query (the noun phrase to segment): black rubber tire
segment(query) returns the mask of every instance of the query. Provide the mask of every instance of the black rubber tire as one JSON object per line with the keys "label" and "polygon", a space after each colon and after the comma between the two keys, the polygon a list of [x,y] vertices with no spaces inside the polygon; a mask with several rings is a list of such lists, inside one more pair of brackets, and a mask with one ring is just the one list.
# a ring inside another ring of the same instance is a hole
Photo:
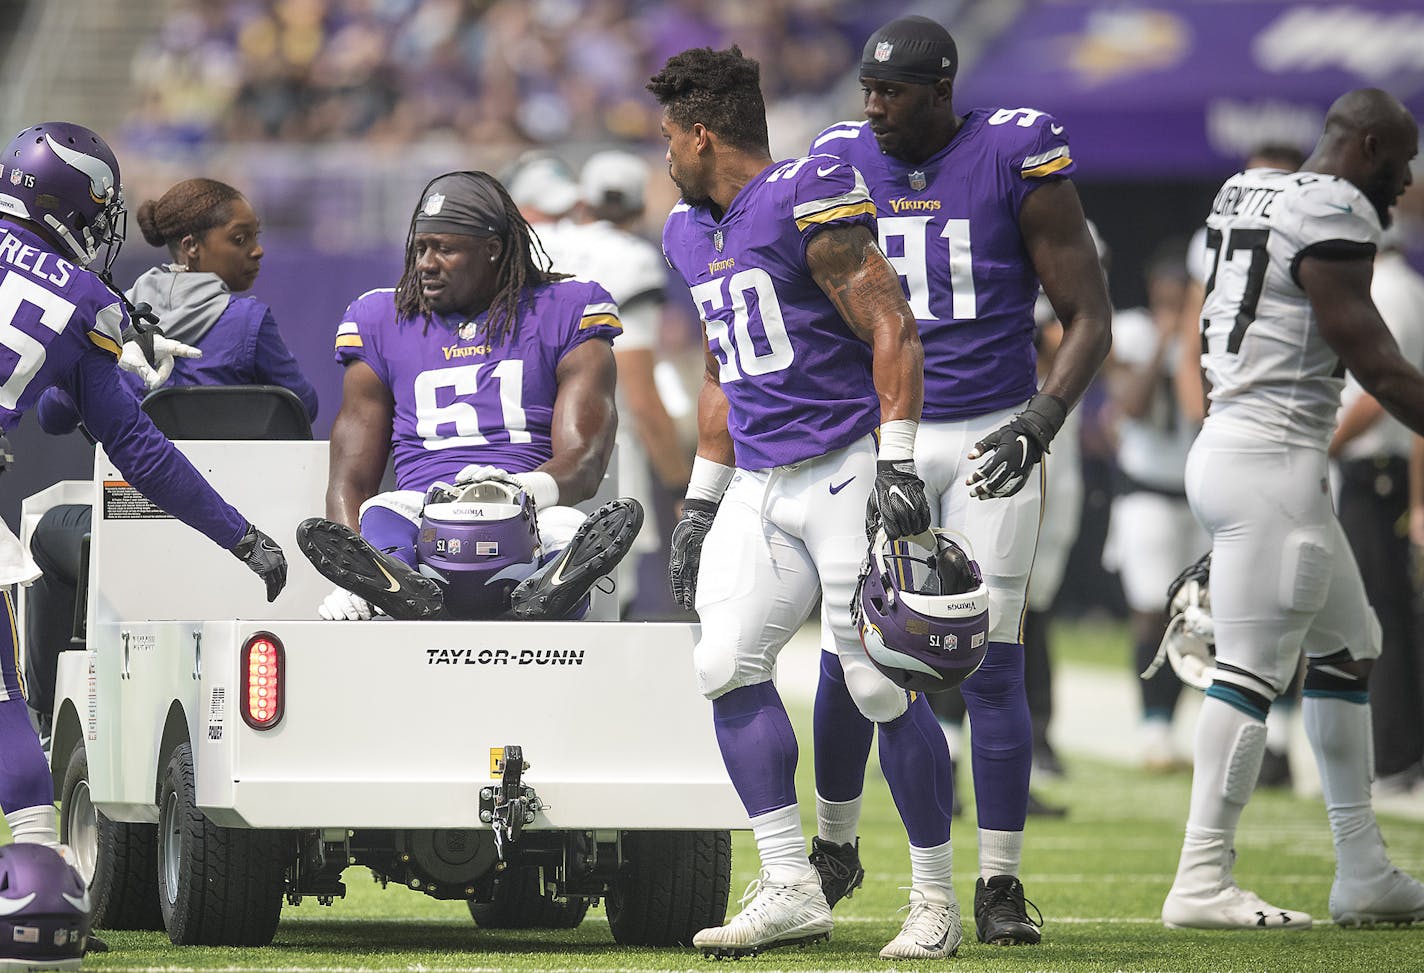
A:
{"label": "black rubber tire", "polygon": [[178,945],[264,946],[270,944],[277,927],[284,898],[286,867],[295,859],[295,845],[289,832],[230,828],[213,825],[195,805],[194,771],[190,745],[186,741],[175,748],[165,768],[159,790],[160,821],[157,838],[157,876],[160,906],[171,941]]}
{"label": "black rubber tire", "polygon": [[[124,930],[160,930],[164,928],[158,896],[156,858],[157,825],[114,822],[94,807],[88,798],[88,771],[86,750],[81,743],[72,752],[66,767],[61,790],[60,825],[61,839],[83,858],[93,857],[93,874],[89,883],[92,925],[97,928]],[[95,835],[95,848],[81,849],[77,844],[92,840],[76,836],[76,830]],[[92,815],[90,822],[77,822],[74,814]]]}
{"label": "black rubber tire", "polygon": [[605,902],[610,928],[617,944],[632,946],[690,946],[694,934],[703,929],[722,924],[725,918],[731,878],[731,837],[728,831],[697,832],[677,831],[670,832],[638,831],[623,833],[624,869],[610,886]]}
{"label": "black rubber tire", "polygon": [[490,929],[573,929],[582,922],[589,908],[589,899],[581,897],[569,897],[565,902],[558,902],[546,893],[540,882],[540,870],[536,868],[509,869],[497,879],[492,902],[468,902],[470,914],[480,927]]}

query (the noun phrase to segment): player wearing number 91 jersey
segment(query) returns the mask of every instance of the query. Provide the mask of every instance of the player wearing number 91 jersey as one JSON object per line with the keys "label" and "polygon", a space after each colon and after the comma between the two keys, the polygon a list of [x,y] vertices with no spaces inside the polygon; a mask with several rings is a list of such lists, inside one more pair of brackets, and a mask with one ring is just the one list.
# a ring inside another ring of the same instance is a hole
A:
{"label": "player wearing number 91 jersey", "polygon": [[[862,172],[877,207],[879,244],[897,274],[916,318],[925,354],[925,404],[915,454],[937,525],[963,532],[988,586],[990,627],[986,660],[954,693],[934,694],[931,705],[957,724],[962,714],[949,712],[950,698],[961,694],[969,715],[980,845],[976,924],[981,942],[1037,943],[1040,934],[1026,913],[1018,873],[1027,805],[1033,734],[1024,687],[1023,615],[1042,511],[1040,459],[1100,365],[1110,344],[1110,309],[1095,249],[1070,176],[1075,169],[1063,123],[1031,108],[978,109],[959,116],[952,102],[958,51],[948,31],[929,19],[911,15],[891,21],[866,40],[860,68],[865,120],[831,125],[812,142],[811,152],[834,154]],[[837,846],[842,861],[851,859],[871,733],[851,706],[834,659],[824,652],[816,706],[818,819],[822,848]],[[1037,385],[1033,310],[1040,283],[1064,328],[1064,340],[1040,391]]]}

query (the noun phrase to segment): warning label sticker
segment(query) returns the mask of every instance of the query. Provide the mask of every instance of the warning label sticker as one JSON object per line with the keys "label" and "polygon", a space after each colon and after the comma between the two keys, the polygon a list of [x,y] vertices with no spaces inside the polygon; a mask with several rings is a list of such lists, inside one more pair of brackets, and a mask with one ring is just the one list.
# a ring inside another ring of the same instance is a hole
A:
{"label": "warning label sticker", "polygon": [[173,518],[127,482],[120,480],[107,481],[103,481],[103,515],[105,520],[148,520]]}

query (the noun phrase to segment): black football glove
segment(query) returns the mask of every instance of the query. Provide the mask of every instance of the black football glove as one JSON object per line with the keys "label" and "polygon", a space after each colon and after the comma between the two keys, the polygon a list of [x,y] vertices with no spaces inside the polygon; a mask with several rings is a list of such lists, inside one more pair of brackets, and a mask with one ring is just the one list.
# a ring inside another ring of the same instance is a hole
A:
{"label": "black football glove", "polygon": [[883,526],[888,539],[896,539],[904,536],[921,533],[930,527],[931,515],[922,480],[918,477],[912,459],[895,461],[877,461],[875,483],[867,502],[866,519],[867,538],[873,538],[876,530]]}
{"label": "black football glove", "polygon": [[1020,491],[1034,467],[1049,450],[1049,445],[1065,420],[1067,412],[1066,402],[1052,394],[1038,393],[1029,402],[1023,411],[976,444],[967,456],[971,461],[985,456],[984,461],[967,481],[971,494],[981,499],[1010,497]]}
{"label": "black football glove", "polygon": [[683,515],[674,527],[670,538],[669,579],[673,596],[676,602],[687,611],[695,611],[695,594],[703,542],[713,523],[718,505],[708,500],[688,499],[683,502]]}
{"label": "black football glove", "polygon": [[247,532],[232,550],[233,554],[265,582],[267,590],[267,600],[272,603],[286,585],[288,567],[285,556],[277,543],[254,526],[250,524]]}

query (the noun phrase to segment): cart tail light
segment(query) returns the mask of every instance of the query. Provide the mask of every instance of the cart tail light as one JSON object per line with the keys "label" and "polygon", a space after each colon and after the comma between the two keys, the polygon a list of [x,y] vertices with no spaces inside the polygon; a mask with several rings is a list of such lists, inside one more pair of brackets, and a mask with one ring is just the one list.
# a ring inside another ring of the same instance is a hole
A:
{"label": "cart tail light", "polygon": [[283,717],[285,696],[285,654],[281,640],[271,633],[259,632],[250,636],[244,644],[241,656],[242,674],[242,689],[241,710],[244,721],[254,730],[272,729]]}

